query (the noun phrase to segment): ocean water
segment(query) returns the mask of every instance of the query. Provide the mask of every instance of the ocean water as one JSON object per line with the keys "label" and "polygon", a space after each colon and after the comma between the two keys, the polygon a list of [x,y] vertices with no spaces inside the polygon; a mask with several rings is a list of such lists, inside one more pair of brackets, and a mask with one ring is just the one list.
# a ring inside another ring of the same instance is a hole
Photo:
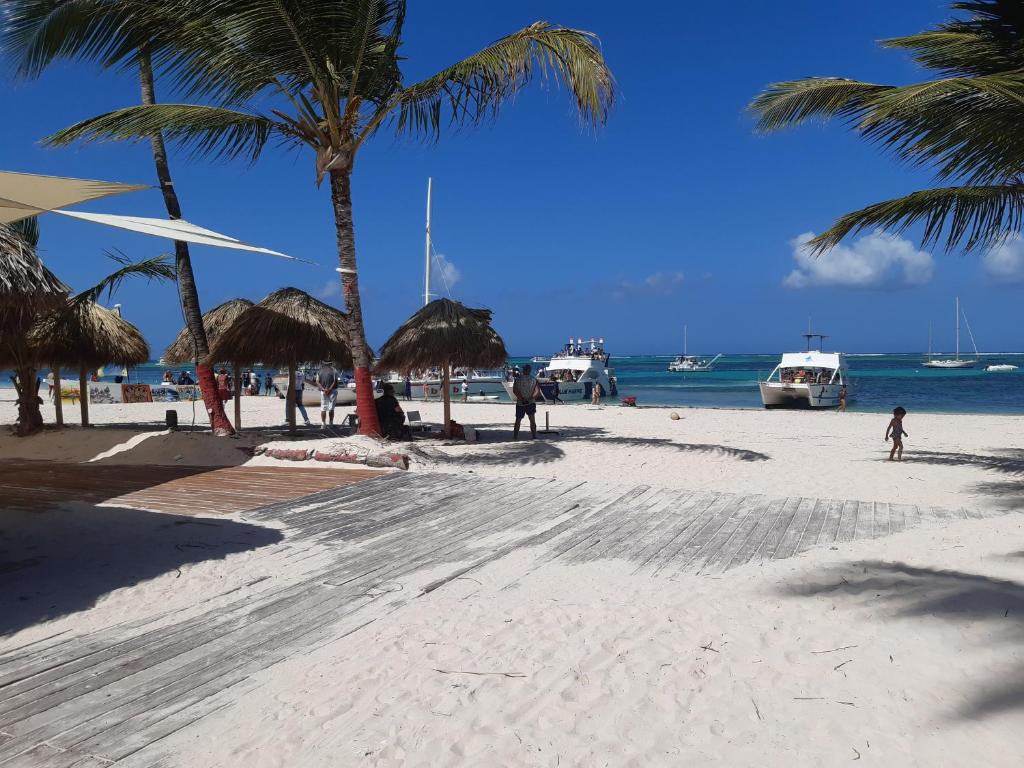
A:
{"label": "ocean water", "polygon": [[[1024,353],[982,355],[976,369],[948,370],[922,368],[923,355],[915,354],[847,355],[851,385],[849,410],[888,412],[899,404],[911,411],[966,413],[1024,413]],[[612,356],[610,364],[618,380],[619,395],[636,395],[638,405],[667,405],[736,408],[762,408],[757,382],[767,377],[778,363],[780,354],[736,355],[720,357],[712,371],[704,373],[673,373],[666,369],[673,356]],[[1020,366],[1020,370],[1007,373],[987,373],[983,367],[990,363],[1008,363]],[[516,363],[529,362],[525,357]]]}
{"label": "ocean water", "polygon": [[[964,413],[1003,413],[1024,414],[1024,354],[982,354],[977,369],[945,370],[922,368],[923,355],[914,353],[847,355],[851,385],[850,410],[886,412],[900,404],[909,411]],[[612,356],[611,363],[618,380],[619,396],[635,396],[639,406],[650,405],[737,408],[761,408],[757,382],[771,372],[779,360],[779,354],[737,355],[721,357],[710,373],[673,373],[666,369],[673,356]],[[130,368],[131,382],[157,384],[162,380],[164,368],[152,363]],[[987,373],[983,366],[990,363],[1010,363],[1020,366],[1020,370],[1007,373]],[[0,386],[10,386],[9,371],[0,374]],[[119,368],[109,365],[105,379],[112,381]],[[529,362],[529,358],[513,358],[510,362],[520,365]],[[65,371],[65,377],[76,379],[78,374]],[[263,375],[264,369],[254,369]]]}

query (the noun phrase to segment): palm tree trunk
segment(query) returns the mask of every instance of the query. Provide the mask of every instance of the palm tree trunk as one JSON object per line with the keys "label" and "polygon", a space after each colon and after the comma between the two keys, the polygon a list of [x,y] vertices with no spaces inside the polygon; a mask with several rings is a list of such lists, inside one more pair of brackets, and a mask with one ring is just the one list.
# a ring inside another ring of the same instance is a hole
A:
{"label": "palm tree trunk", "polygon": [[63,427],[63,412],[61,396],[60,369],[59,365],[53,364],[51,368],[54,381],[54,387],[53,392],[55,411],[55,422],[58,427]]}
{"label": "palm tree trunk", "polygon": [[[214,435],[227,436],[234,433],[224,409],[224,403],[220,400],[212,368],[205,361],[209,351],[208,343],[202,321],[202,315],[187,243],[175,240],[175,251],[178,287],[186,325],[192,337],[197,368],[197,379]],[[171,179],[165,144],[161,132],[156,132],[151,137],[152,152],[157,175],[168,215],[173,219],[182,219],[180,204]],[[142,105],[152,105],[156,103],[152,62],[148,47],[144,45],[139,49],[139,64]]]}
{"label": "palm tree trunk", "polygon": [[88,388],[87,369],[82,366],[79,371],[79,396],[81,415],[81,426],[85,427],[89,426],[89,417],[88,398],[89,392]]}
{"label": "palm tree trunk", "polygon": [[352,353],[356,386],[356,411],[359,423],[359,434],[380,435],[381,431],[375,405],[370,367],[372,361],[363,323],[358,282],[351,195],[351,176],[349,170],[332,170],[330,174],[332,202],[335,217],[336,237],[348,328],[348,343]]}
{"label": "palm tree trunk", "polygon": [[16,378],[14,382],[17,396],[17,408],[18,414],[15,429],[16,436],[29,436],[43,429],[43,420],[40,409],[41,401],[38,395],[38,383],[35,369],[31,367],[18,367],[16,371]]}
{"label": "palm tree trunk", "polygon": [[234,427],[236,431],[241,431],[241,389],[240,366],[236,363],[234,367]]}
{"label": "palm tree trunk", "polygon": [[451,370],[450,365],[446,362],[443,367],[442,379],[443,397],[443,418],[444,422],[443,431],[444,436],[451,437],[451,393],[450,374]]}

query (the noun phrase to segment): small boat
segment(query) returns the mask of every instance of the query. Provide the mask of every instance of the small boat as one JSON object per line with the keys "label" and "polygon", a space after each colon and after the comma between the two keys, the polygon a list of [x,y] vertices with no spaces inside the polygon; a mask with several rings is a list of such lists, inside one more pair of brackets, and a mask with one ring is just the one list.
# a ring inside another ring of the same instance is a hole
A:
{"label": "small boat", "polygon": [[[556,354],[550,358],[548,365],[538,371],[538,383],[546,400],[553,400],[556,395],[562,401],[591,399],[595,385],[600,383],[604,397],[615,397],[618,393],[614,371],[609,368],[610,355],[604,350],[604,338],[592,338],[587,343],[580,337],[574,341],[571,336],[568,343]],[[510,398],[515,400],[512,387],[515,380],[509,379],[504,382],[504,387]]]}
{"label": "small boat", "polygon": [[[929,332],[929,355],[927,360],[921,364],[925,367],[940,369],[963,369],[974,368],[977,364],[978,351],[965,313],[961,310],[958,296],[956,302],[956,314],[955,327],[956,349],[954,358],[938,359],[933,359],[931,351],[931,326]],[[968,330],[974,350],[975,359],[961,359],[959,351],[960,345],[960,318],[962,314]]]}
{"label": "small boat", "polygon": [[543,356],[534,356],[530,359],[532,363],[543,363],[547,364],[551,358]]}
{"label": "small boat", "polygon": [[677,357],[669,363],[668,370],[672,372],[707,372],[711,371],[714,364],[722,355],[719,353],[709,361],[701,359],[695,356],[689,356],[687,353],[687,326],[684,325],[684,347],[683,354]]}
{"label": "small boat", "polygon": [[[767,378],[758,383],[763,404],[766,409],[785,408],[832,408],[840,406],[840,393],[850,384],[845,355],[841,353],[821,351],[820,347],[826,335],[808,333],[804,335],[807,340],[807,349],[803,352],[783,353],[780,362]],[[819,338],[819,350],[810,350],[812,338]]]}
{"label": "small boat", "polygon": [[984,370],[987,372],[1011,372],[1018,369],[1018,366],[1010,364],[991,364],[986,366]]}

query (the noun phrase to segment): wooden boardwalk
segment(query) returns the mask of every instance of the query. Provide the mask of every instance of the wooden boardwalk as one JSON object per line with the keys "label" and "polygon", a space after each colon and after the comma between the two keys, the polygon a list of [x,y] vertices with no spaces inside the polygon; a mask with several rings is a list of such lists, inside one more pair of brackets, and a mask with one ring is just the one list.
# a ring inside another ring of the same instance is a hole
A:
{"label": "wooden boardwalk", "polygon": [[284,526],[285,540],[256,551],[273,575],[238,592],[204,596],[199,604],[180,614],[155,611],[149,617],[74,636],[63,634],[0,653],[0,767],[87,768],[112,765],[130,768],[178,765],[163,741],[207,717],[228,717],[233,701],[259,694],[258,673],[286,659],[359,631],[411,600],[426,599],[449,582],[516,552],[531,551],[518,578],[552,563],[576,563],[615,559],[629,563],[635,571],[665,578],[682,573],[715,573],[742,565],[791,557],[809,549],[898,533],[926,522],[979,517],[977,513],[898,504],[803,498],[777,498],[524,478],[512,480],[436,473],[398,473],[269,505],[244,516],[249,523]]}
{"label": "wooden boardwalk", "polygon": [[290,500],[321,490],[338,487],[380,475],[381,470],[363,469],[344,470],[302,466],[283,468],[260,466],[225,467],[130,465],[11,460],[0,460],[0,497],[4,509],[37,510],[51,504],[72,501],[96,504],[101,503],[129,508],[181,514],[211,514],[248,511],[269,503]]}

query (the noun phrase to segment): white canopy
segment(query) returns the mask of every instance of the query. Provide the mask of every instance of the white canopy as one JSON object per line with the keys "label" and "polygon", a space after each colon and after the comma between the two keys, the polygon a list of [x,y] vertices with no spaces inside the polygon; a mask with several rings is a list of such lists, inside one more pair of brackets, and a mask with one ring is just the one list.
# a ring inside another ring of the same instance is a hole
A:
{"label": "white canopy", "polygon": [[52,212],[66,216],[107,225],[113,227],[173,240],[273,255],[287,259],[299,261],[303,260],[269,249],[247,244],[234,238],[198,226],[182,219],[177,220],[59,210]]}
{"label": "white canopy", "polygon": [[9,224],[45,212],[86,201],[148,188],[147,185],[128,184],[0,171],[0,224]]}
{"label": "white canopy", "polygon": [[786,368],[807,368],[846,369],[845,355],[841,353],[835,353],[816,351],[807,351],[794,353],[784,353],[779,367]]}

